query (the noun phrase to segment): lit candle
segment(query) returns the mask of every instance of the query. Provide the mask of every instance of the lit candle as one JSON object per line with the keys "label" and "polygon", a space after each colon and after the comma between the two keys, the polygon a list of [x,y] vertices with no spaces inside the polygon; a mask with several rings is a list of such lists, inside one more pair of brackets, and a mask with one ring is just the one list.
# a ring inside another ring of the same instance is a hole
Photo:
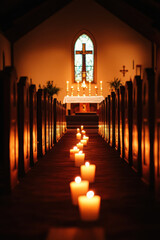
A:
{"label": "lit candle", "polygon": [[81,133],[78,132],[76,135],[76,138],[80,140],[81,138]]}
{"label": "lit candle", "polygon": [[78,129],[77,127],[77,133],[81,132],[80,131],[79,127]]}
{"label": "lit candle", "polygon": [[82,179],[85,180],[87,180],[92,183],[93,182],[95,181],[95,172],[96,168],[95,164],[91,164],[88,162],[86,162],[85,165],[81,165],[80,170]]}
{"label": "lit candle", "polygon": [[79,150],[83,150],[83,143],[79,142],[80,143],[77,143],[76,147],[77,146]]}
{"label": "lit candle", "polygon": [[75,153],[75,166],[78,167],[79,167],[84,164],[85,157],[85,153],[84,153],[81,151],[77,152],[79,153]]}
{"label": "lit candle", "polygon": [[81,131],[82,135],[85,135],[86,131],[84,130]]}
{"label": "lit candle", "polygon": [[87,140],[88,143],[89,137],[84,135],[83,135],[83,139],[86,140]]}
{"label": "lit candle", "polygon": [[80,141],[85,147],[87,144],[87,140],[85,139],[80,140]]}
{"label": "lit candle", "polygon": [[74,147],[72,148],[74,149],[70,149],[70,159],[73,160],[75,159],[75,153],[78,153],[79,151],[78,147],[76,146]]}
{"label": "lit candle", "polygon": [[83,130],[83,125],[81,125],[81,130]]}
{"label": "lit candle", "polygon": [[102,81],[100,81],[100,95],[102,95]]}
{"label": "lit candle", "polygon": [[69,81],[66,81],[67,87],[66,89],[67,93],[67,97],[69,94]]}
{"label": "lit candle", "polygon": [[75,180],[75,181],[70,182],[70,187],[72,202],[74,205],[78,205],[78,197],[81,195],[85,195],[87,192],[89,188],[89,182],[87,181],[81,181],[81,178],[80,177],[76,177]]}
{"label": "lit candle", "polygon": [[86,195],[78,197],[78,203],[80,215],[81,219],[85,221],[94,221],[98,219],[99,218],[100,206],[101,201],[101,197],[97,195],[94,196],[94,192],[92,191],[88,191]]}
{"label": "lit candle", "polygon": [[91,81],[89,81],[89,96],[91,96]]}

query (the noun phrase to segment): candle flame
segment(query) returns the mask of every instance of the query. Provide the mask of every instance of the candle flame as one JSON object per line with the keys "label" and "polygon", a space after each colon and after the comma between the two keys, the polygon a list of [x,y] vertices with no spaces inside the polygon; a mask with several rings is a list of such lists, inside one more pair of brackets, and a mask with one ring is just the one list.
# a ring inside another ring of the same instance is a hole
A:
{"label": "candle flame", "polygon": [[88,199],[89,197],[89,199],[92,198],[94,195],[94,191],[88,191],[86,195]]}
{"label": "candle flame", "polygon": [[73,149],[76,150],[78,149],[77,146],[74,146]]}
{"label": "candle flame", "polygon": [[82,154],[82,151],[79,151],[79,154]]}
{"label": "candle flame", "polygon": [[89,162],[85,162],[85,166],[88,167],[89,167],[90,163]]}
{"label": "candle flame", "polygon": [[80,183],[81,181],[81,177],[77,176],[75,179],[75,181],[76,183]]}

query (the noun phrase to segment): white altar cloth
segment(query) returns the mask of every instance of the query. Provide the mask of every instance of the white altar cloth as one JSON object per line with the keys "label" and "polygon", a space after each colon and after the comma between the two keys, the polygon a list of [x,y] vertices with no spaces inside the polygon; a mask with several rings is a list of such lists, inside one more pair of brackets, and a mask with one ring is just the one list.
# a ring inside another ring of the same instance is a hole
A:
{"label": "white altar cloth", "polygon": [[99,103],[103,101],[104,99],[104,97],[102,96],[65,96],[63,100],[63,103]]}

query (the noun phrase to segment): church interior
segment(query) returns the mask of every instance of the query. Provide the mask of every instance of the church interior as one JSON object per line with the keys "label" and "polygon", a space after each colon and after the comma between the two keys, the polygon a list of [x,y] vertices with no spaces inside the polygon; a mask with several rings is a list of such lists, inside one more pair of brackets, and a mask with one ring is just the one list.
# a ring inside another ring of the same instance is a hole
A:
{"label": "church interior", "polygon": [[2,121],[0,128],[2,139],[1,143],[0,172],[0,239],[5,240],[11,239],[22,240],[126,240],[159,239],[160,231],[160,55],[160,0],[154,0],[105,0],[6,0],[0,2],[0,108]]}

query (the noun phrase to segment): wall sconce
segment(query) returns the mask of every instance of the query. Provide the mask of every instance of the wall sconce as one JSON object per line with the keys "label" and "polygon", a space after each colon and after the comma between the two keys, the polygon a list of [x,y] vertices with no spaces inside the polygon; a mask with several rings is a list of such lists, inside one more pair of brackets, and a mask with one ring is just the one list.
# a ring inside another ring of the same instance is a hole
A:
{"label": "wall sconce", "polygon": [[142,65],[136,65],[136,76],[141,76],[141,71]]}

